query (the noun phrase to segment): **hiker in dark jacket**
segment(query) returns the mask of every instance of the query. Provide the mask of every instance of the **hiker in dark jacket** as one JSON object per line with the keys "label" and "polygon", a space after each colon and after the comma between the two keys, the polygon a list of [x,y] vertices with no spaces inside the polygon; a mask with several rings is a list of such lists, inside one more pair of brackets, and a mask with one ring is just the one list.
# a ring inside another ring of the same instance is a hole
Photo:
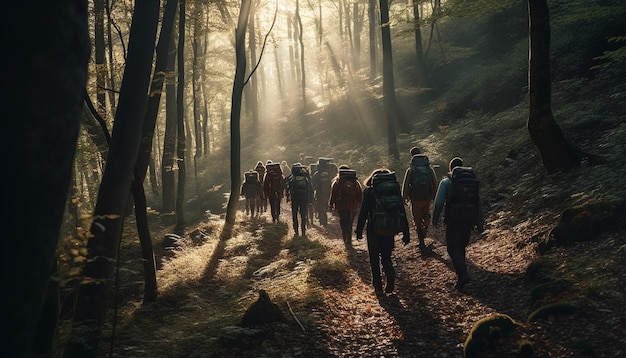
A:
{"label": "hiker in dark jacket", "polygon": [[257,203],[262,194],[262,187],[261,183],[258,178],[258,173],[253,170],[245,173],[245,179],[242,185],[241,189],[241,193],[245,199],[245,208],[246,214],[250,214],[251,217],[255,217],[260,213],[260,209],[257,205]]}
{"label": "hiker in dark jacket", "polygon": [[[258,197],[256,205],[257,209],[260,212],[266,212],[268,202],[266,197],[262,191],[261,195]],[[258,161],[254,169],[256,171],[259,173],[259,179],[261,183],[262,187],[266,171],[266,168],[262,161]]]}
{"label": "hiker in dark jacket", "polygon": [[329,202],[329,210],[335,210],[339,216],[340,225],[342,232],[342,237],[346,245],[351,245],[352,230],[357,211],[362,201],[362,188],[356,176],[356,172],[350,170],[346,164],[339,167],[339,174],[333,180],[331,188],[331,194]]}
{"label": "hiker in dark jacket", "polygon": [[[425,188],[420,187],[419,189],[413,187],[415,174],[411,166],[406,170],[402,187],[402,195],[405,201],[411,204],[411,213],[418,237],[420,250],[424,253],[425,247],[425,239],[431,220],[431,204],[434,200],[438,183],[436,174],[430,163],[428,166],[429,177],[428,184]],[[416,147],[412,147],[410,153],[412,160],[415,155],[421,154],[421,150]]]}
{"label": "hiker in dark jacket", "polygon": [[455,286],[458,290],[462,290],[471,280],[467,269],[466,260],[466,248],[469,243],[472,229],[476,227],[478,232],[482,233],[484,229],[482,206],[477,191],[477,204],[475,213],[469,215],[456,209],[450,199],[453,191],[452,186],[452,175],[454,168],[463,166],[463,160],[459,157],[455,157],[450,161],[448,175],[440,181],[434,203],[433,221],[432,225],[437,227],[441,213],[445,208],[444,219],[444,223],[446,227],[446,239],[447,251],[450,257],[457,276],[457,282]]}
{"label": "hiker in dark jacket", "polygon": [[[372,222],[372,218],[375,206],[375,194],[373,184],[373,177],[380,173],[391,173],[388,169],[381,168],[373,171],[370,175],[364,182],[363,198],[355,232],[357,240],[361,240],[364,227],[367,220],[367,227],[366,229],[368,250],[372,276],[372,283],[377,295],[383,295],[381,272],[381,265],[386,278],[385,292],[390,293],[394,291],[395,277],[395,271],[392,262],[391,255],[394,248],[394,242],[395,236],[380,236],[375,233]],[[410,241],[409,226],[405,216],[402,224],[403,242],[406,246]]]}
{"label": "hiker in dark jacket", "polygon": [[[287,184],[286,189],[286,201],[291,203],[293,227],[295,236],[299,236],[299,227],[303,237],[306,236],[306,231],[308,212],[308,204],[312,201],[313,191],[311,184],[310,176],[308,172],[308,167],[302,166],[301,163],[294,163],[290,171],[291,175],[286,180]],[[298,216],[300,216],[300,223],[298,220]]]}

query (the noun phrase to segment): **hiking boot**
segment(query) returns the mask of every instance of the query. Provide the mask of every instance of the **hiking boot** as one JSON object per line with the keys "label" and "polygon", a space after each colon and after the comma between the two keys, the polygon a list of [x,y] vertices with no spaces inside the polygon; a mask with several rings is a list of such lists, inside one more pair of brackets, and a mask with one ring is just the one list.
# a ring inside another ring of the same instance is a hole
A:
{"label": "hiking boot", "polygon": [[395,283],[395,277],[393,276],[389,276],[391,277],[387,277],[387,280],[385,290],[386,293],[392,293],[394,289]]}
{"label": "hiking boot", "polygon": [[383,293],[382,283],[377,285],[376,284],[374,285],[375,293],[377,296],[381,296],[385,293]]}
{"label": "hiking boot", "polygon": [[465,287],[471,280],[470,276],[466,273],[462,273],[464,274],[460,274],[457,280],[457,282],[455,286],[456,289],[460,291],[464,289]]}

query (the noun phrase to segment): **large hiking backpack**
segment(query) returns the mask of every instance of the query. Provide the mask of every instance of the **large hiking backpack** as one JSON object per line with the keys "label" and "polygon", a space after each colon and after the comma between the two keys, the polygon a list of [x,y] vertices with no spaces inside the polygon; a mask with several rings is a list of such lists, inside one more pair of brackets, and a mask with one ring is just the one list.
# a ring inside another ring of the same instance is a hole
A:
{"label": "large hiking backpack", "polygon": [[370,220],[376,234],[382,236],[393,236],[402,231],[404,221],[406,220],[406,216],[403,199],[401,193],[400,185],[397,180],[395,173],[383,173],[375,174],[372,180],[375,201],[373,210]]}
{"label": "large hiking backpack", "polygon": [[332,164],[333,158],[318,158],[317,174],[319,178],[317,190],[325,193],[330,192],[331,181],[334,176],[332,169]]}
{"label": "large hiking backpack", "polygon": [[357,182],[356,171],[349,169],[339,169],[339,176],[338,183],[339,187],[338,192],[338,196],[337,200],[340,205],[345,207],[353,205],[357,202],[357,196],[361,194]]}
{"label": "large hiking backpack", "polygon": [[245,180],[242,186],[242,192],[245,197],[250,198],[254,198],[260,188],[260,184],[258,172],[252,170],[244,173]]}
{"label": "large hiking backpack", "polygon": [[422,154],[415,154],[412,158],[410,166],[411,174],[411,178],[409,196],[412,200],[421,201],[428,201],[432,199],[435,190],[431,176],[431,172],[429,158]]}
{"label": "large hiking backpack", "polygon": [[472,221],[476,219],[479,208],[479,181],[471,167],[455,167],[451,174],[451,191],[447,199],[446,206],[446,217],[457,220],[468,220]]}
{"label": "large hiking backpack", "polygon": [[284,178],[282,174],[282,170],[279,163],[271,163],[266,165],[266,169],[267,173],[266,176],[266,180],[269,180],[268,187],[269,185],[269,193],[277,195],[277,197],[280,197],[284,187],[283,184]]}
{"label": "large hiking backpack", "polygon": [[305,167],[299,166],[292,166],[292,174],[289,185],[289,193],[292,200],[300,200],[308,198],[309,196],[310,181]]}

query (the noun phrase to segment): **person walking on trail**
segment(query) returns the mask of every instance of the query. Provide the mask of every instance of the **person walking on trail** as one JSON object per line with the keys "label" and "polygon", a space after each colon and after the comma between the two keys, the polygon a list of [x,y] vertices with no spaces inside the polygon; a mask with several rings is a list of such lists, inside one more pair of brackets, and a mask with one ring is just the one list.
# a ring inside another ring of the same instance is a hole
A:
{"label": "person walking on trail", "polygon": [[272,219],[274,223],[279,222],[280,210],[280,205],[284,192],[284,177],[279,163],[270,162],[266,166],[266,172],[263,187],[263,191],[265,196],[269,201]]}
{"label": "person walking on trail", "polygon": [[256,217],[259,213],[259,207],[257,207],[257,203],[262,194],[262,186],[257,171],[251,170],[244,174],[244,181],[241,188],[241,193],[244,197],[246,206],[245,209],[246,215],[250,214],[251,217]]}
{"label": "person walking on trail", "polygon": [[449,163],[449,173],[440,181],[434,203],[432,224],[437,227],[441,213],[445,209],[444,215],[445,233],[447,250],[457,276],[456,290],[461,290],[471,281],[466,262],[466,248],[469,243],[472,230],[475,226],[480,234],[484,231],[483,215],[479,192],[479,182],[472,168],[463,166],[463,159],[455,156]]}
{"label": "person walking on trail", "polygon": [[283,172],[283,174],[285,178],[289,178],[291,175],[291,171],[290,167],[287,162],[288,161],[283,160],[280,165]]}
{"label": "person walking on trail", "polygon": [[333,181],[331,189],[331,194],[329,202],[329,210],[334,210],[338,213],[343,240],[346,245],[351,245],[352,231],[354,220],[358,209],[362,201],[362,188],[356,176],[356,171],[351,169],[346,165],[339,166],[339,172]]}
{"label": "person walking on trail", "polygon": [[[291,175],[287,180],[286,197],[286,201],[291,203],[293,226],[295,236],[299,236],[299,227],[303,236],[306,236],[306,231],[308,211],[308,203],[312,200],[313,192],[309,173],[307,167],[303,166],[299,163],[294,163],[290,171]],[[300,216],[300,223],[298,220],[298,216]]]}
{"label": "person walking on trail", "polygon": [[[258,172],[260,182],[263,187],[263,184],[266,172],[266,168],[262,161],[258,161],[254,169],[254,170]],[[266,212],[267,206],[267,199],[264,194],[263,191],[257,201],[257,205],[256,205],[259,211]]]}
{"label": "person walking on trail", "polygon": [[395,282],[395,272],[391,257],[394,246],[395,235],[400,232],[403,234],[402,241],[406,246],[410,241],[409,227],[404,204],[401,194],[401,190],[395,174],[387,169],[381,168],[373,171],[371,175],[364,182],[363,198],[355,232],[357,240],[361,240],[364,227],[367,221],[366,231],[368,251],[372,276],[372,282],[376,295],[383,295],[381,271],[381,265],[386,278],[385,293],[393,293]]}
{"label": "person walking on trail", "polygon": [[402,195],[405,202],[410,204],[412,217],[417,233],[421,252],[424,253],[426,248],[424,240],[427,234],[431,219],[430,211],[432,202],[434,200],[438,183],[436,174],[430,163],[428,156],[421,154],[419,147],[414,147],[410,149],[411,159],[410,165],[407,169],[404,176],[402,190]]}
{"label": "person walking on trail", "polygon": [[336,174],[337,169],[336,164],[334,164],[332,158],[319,158],[318,161],[317,170],[312,179],[312,183],[315,194],[316,211],[320,224],[325,227],[327,224],[327,212],[331,189],[331,180]]}

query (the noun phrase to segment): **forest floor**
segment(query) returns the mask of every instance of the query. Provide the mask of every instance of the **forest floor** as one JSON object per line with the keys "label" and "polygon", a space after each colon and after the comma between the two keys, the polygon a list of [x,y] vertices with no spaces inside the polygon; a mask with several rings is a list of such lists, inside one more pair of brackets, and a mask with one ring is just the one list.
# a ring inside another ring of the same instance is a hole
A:
{"label": "forest floor", "polygon": [[[107,356],[136,357],[461,357],[467,335],[477,321],[495,313],[507,314],[520,324],[513,332],[488,343],[481,357],[522,356],[518,353],[521,342],[531,342],[536,357],[618,357],[626,353],[626,302],[624,294],[626,239],[622,233],[607,234],[598,240],[563,249],[554,249],[542,259],[552,263],[561,276],[580,278],[571,289],[543,300],[531,300],[532,283],[527,278],[526,271],[529,264],[539,258],[533,244],[520,244],[519,237],[532,237],[550,230],[547,220],[536,219],[535,223],[524,222],[511,226],[511,212],[489,222],[487,235],[473,237],[467,253],[472,281],[461,293],[454,288],[455,279],[445,247],[443,227],[431,228],[426,241],[430,251],[424,256],[419,252],[416,237],[405,247],[398,237],[393,255],[397,276],[396,291],[378,298],[373,292],[365,239],[346,246],[342,240],[337,217],[330,215],[328,226],[322,227],[316,219],[305,237],[293,236],[290,207],[283,202],[280,222],[273,224],[268,212],[250,220],[241,211],[233,232],[226,235],[220,232],[223,220],[213,215],[187,236],[175,239],[168,249],[158,248],[160,296],[156,303],[141,305],[141,270],[126,269],[120,276],[120,305],[114,339],[106,338],[102,348]],[[257,328],[237,328],[244,311],[257,299],[259,289],[265,290],[283,313],[285,321],[267,324]],[[577,306],[576,312],[530,323],[526,322],[529,314],[543,302],[567,301]],[[595,281],[593,298],[587,286]],[[593,262],[606,258],[599,269]]]}

